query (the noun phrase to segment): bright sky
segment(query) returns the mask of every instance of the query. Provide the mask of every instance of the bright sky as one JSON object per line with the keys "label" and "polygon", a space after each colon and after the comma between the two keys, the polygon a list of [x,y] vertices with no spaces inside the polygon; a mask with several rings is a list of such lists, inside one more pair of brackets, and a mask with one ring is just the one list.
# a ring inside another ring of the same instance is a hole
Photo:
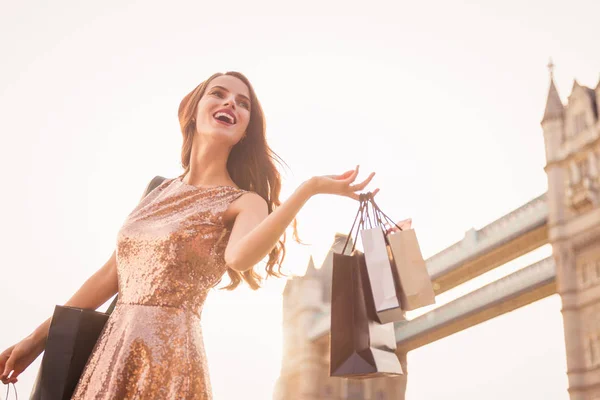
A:
{"label": "bright sky", "polygon": [[[469,227],[479,228],[546,191],[543,138],[540,126],[548,84],[546,65],[551,55],[557,67],[554,76],[564,100],[574,80],[595,88],[600,72],[597,27],[598,1],[516,0],[478,2],[458,1],[309,1],[290,3],[276,1],[230,2],[109,1],[100,3],[69,1],[58,4],[38,1],[4,2],[0,19],[0,136],[0,169],[4,171],[0,231],[3,319],[0,334],[1,350],[26,336],[103,264],[113,251],[117,231],[153,175],[179,175],[180,132],[176,115],[179,102],[193,87],[216,71],[239,70],[251,79],[265,110],[270,144],[290,166],[284,185],[285,196],[311,175],[340,173],[360,163],[363,175],[376,170],[373,188],[380,187],[379,205],[396,219],[412,216],[426,257],[461,239]],[[554,296],[410,353],[409,399],[460,398],[464,400],[537,399],[568,400],[560,300]],[[215,399],[270,399],[281,364],[281,293],[285,280],[278,280],[257,291],[211,292],[202,318]],[[297,274],[303,274],[310,253],[320,262],[337,231],[348,231],[357,204],[338,197],[312,198],[299,216],[300,232],[309,247],[290,246],[286,268]],[[22,376],[17,386],[22,397],[28,396],[41,356]],[[547,247],[532,255],[523,266],[550,253]]]}

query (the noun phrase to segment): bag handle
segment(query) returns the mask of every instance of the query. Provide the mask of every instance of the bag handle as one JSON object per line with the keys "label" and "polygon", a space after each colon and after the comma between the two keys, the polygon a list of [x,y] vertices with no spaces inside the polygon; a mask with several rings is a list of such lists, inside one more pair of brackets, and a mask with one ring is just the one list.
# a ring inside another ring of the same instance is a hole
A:
{"label": "bag handle", "polygon": [[[351,251],[350,252],[354,251],[360,230],[368,224],[370,229],[376,226],[384,227],[386,220],[390,223],[395,226],[401,231],[403,230],[389,217],[381,210],[374,200],[372,192],[368,192],[359,194],[359,208],[351,228],[346,240],[341,254],[345,254],[348,245],[356,225],[356,231]],[[371,206],[373,216],[369,211],[369,206]],[[355,224],[359,221],[358,225]]]}
{"label": "bag handle", "polygon": [[[366,199],[365,202],[365,217],[364,222],[365,220],[364,226],[366,227],[368,221],[368,225],[369,229],[371,229],[375,226],[377,225],[377,220],[375,215],[371,216],[371,214],[369,211],[369,207],[370,203],[369,198],[370,192],[364,195]],[[375,217],[375,219],[371,218]]]}
{"label": "bag handle", "polygon": [[[144,198],[164,181],[167,179],[161,176],[155,176],[148,185],[144,194],[142,197],[142,199]],[[109,315],[111,314],[116,306],[116,305],[118,298],[118,294],[117,294],[109,306],[106,312],[105,313]]]}
{"label": "bag handle", "polygon": [[4,400],[8,400],[9,392],[10,388],[10,384],[12,383],[15,394],[16,400],[18,400],[18,395],[15,384],[11,382],[10,381],[7,385],[7,390],[6,399]]}
{"label": "bag handle", "polygon": [[352,248],[350,252],[354,251],[358,237],[359,232],[361,227],[364,223],[364,209],[367,204],[364,194],[359,194],[359,208],[356,215],[353,223],[349,233],[348,232],[347,238],[342,251],[341,254],[345,254],[346,249],[348,244],[356,225],[356,222],[359,221],[359,223],[356,229],[356,234],[353,243]]}
{"label": "bag handle", "polygon": [[398,226],[394,221],[383,212],[375,202],[373,196],[371,195],[369,199],[369,200],[372,205],[378,221],[382,227],[385,224],[384,219],[388,221],[393,225],[397,227],[400,231],[404,230]]}

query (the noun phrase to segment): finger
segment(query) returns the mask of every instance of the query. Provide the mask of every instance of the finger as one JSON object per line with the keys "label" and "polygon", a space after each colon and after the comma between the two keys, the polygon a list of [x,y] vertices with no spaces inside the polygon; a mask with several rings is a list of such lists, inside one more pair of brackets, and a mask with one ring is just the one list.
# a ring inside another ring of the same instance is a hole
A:
{"label": "finger", "polygon": [[14,369],[11,376],[10,375],[10,379],[15,379],[19,377],[19,376],[23,371],[23,369],[19,367],[18,367]]}
{"label": "finger", "polygon": [[0,375],[3,371],[5,367],[5,364],[8,360],[10,357],[10,352],[5,352],[2,354],[0,354]]}
{"label": "finger", "polygon": [[380,189],[378,188],[377,188],[372,192],[372,196],[373,198],[379,193]]}
{"label": "finger", "polygon": [[336,175],[330,176],[334,179],[345,179],[349,177],[354,171],[355,170],[349,170],[340,175]]}
{"label": "finger", "polygon": [[353,183],[356,179],[358,175],[359,171],[359,166],[357,166],[350,175],[343,180],[343,183],[349,185]]}
{"label": "finger", "polygon": [[375,175],[375,172],[372,172],[367,179],[360,183],[355,185],[350,186],[350,190],[355,191],[359,191],[364,189],[371,181]]}
{"label": "finger", "polygon": [[13,369],[13,366],[14,362],[10,357],[6,363],[2,376],[6,379],[10,373]]}

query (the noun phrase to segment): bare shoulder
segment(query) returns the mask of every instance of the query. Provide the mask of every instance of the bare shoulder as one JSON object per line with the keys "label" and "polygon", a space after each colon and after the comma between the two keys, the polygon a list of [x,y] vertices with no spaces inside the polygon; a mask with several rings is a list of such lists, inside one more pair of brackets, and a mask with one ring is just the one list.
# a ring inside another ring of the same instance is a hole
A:
{"label": "bare shoulder", "polygon": [[241,213],[265,217],[268,213],[268,206],[266,200],[256,193],[249,191],[243,194],[231,203],[225,212],[224,216],[224,220],[230,222],[234,220]]}

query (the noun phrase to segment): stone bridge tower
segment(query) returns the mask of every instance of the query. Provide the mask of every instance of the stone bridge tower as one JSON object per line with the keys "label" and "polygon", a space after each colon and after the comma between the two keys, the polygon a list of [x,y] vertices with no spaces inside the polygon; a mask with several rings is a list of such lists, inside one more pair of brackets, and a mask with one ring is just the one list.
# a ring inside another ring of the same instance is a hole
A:
{"label": "stone bridge tower", "polygon": [[549,240],[552,245],[557,271],[557,290],[561,297],[565,339],[570,400],[600,400],[600,175],[600,123],[598,119],[600,112],[600,82],[595,90],[574,82],[567,104],[563,105],[554,82],[552,64],[550,64],[550,83],[546,107],[541,123],[544,135],[546,155],[546,171],[548,180]]}
{"label": "stone bridge tower", "polygon": [[311,256],[305,276],[288,280],[283,295],[283,348],[281,373],[275,389],[274,400],[320,400],[320,382],[322,378],[325,361],[317,345],[310,340],[309,333],[314,314],[323,311],[324,305],[322,299],[322,284]]}

